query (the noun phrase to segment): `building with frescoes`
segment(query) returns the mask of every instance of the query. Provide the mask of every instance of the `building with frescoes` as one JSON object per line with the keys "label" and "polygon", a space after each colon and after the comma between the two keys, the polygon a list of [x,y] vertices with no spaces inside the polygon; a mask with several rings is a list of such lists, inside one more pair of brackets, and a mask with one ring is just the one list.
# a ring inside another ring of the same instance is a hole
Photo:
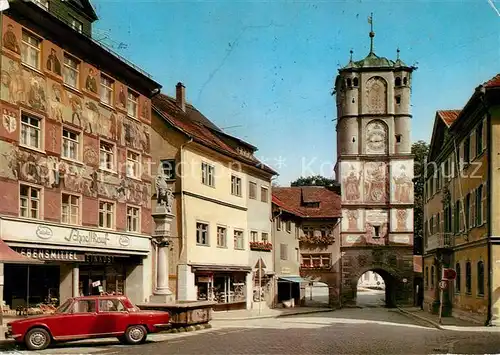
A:
{"label": "building with frescoes", "polygon": [[383,277],[386,287],[386,303],[391,306],[397,303],[412,303],[413,255],[413,157],[411,153],[411,125],[410,98],[413,67],[405,64],[398,56],[396,61],[377,56],[374,51],[373,42],[375,33],[370,31],[370,53],[363,59],[355,61],[351,58],[348,64],[340,69],[335,84],[337,111],[337,163],[335,168],[336,178],[342,188],[342,221],[341,225],[342,279],[341,292],[343,305],[355,302],[358,279],[367,271],[375,271]]}
{"label": "building with frescoes", "polygon": [[[174,192],[174,208],[175,221],[171,225],[168,261],[169,287],[176,299],[182,301],[210,300],[216,302],[215,310],[250,308],[257,302],[263,302],[261,306],[271,305],[273,299],[274,283],[273,246],[270,239],[271,227],[271,177],[277,173],[254,157],[256,147],[224,132],[186,100],[186,89],[182,83],[177,83],[175,98],[161,94],[152,99],[153,107],[151,141],[153,162],[162,164],[164,175],[169,176],[168,185]],[[263,259],[260,282],[258,276],[258,260]]]}
{"label": "building with frescoes", "polygon": [[71,296],[85,295],[98,292],[125,293],[135,302],[142,301],[152,293],[151,276],[151,177],[147,168],[150,157],[149,129],[150,125],[150,99],[161,87],[146,73],[99,44],[90,37],[92,25],[97,16],[90,2],[85,0],[11,1],[9,9],[2,13],[2,41],[0,103],[2,115],[0,129],[0,237],[8,246],[25,256],[43,261],[42,265],[3,265],[3,301],[12,309],[29,305],[33,307],[50,299],[62,301]]}

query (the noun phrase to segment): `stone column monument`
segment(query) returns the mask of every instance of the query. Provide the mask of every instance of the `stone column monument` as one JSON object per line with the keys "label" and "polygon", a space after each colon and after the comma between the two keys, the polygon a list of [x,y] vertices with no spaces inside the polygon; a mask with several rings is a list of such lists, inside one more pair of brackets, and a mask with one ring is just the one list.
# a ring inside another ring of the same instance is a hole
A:
{"label": "stone column monument", "polygon": [[155,303],[169,303],[174,302],[174,296],[169,287],[169,246],[172,241],[171,230],[171,224],[174,217],[173,210],[173,201],[174,197],[172,189],[168,187],[166,174],[165,176],[162,165],[159,165],[155,183],[156,187],[157,204],[152,214],[154,222],[154,229],[151,241],[155,244],[157,252],[156,267],[156,287],[149,301]]}

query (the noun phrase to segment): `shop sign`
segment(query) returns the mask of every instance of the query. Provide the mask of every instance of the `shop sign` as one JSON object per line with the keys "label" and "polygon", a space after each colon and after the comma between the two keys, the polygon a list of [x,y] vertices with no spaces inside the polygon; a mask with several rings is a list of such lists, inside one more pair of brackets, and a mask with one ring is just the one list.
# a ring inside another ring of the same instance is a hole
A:
{"label": "shop sign", "polygon": [[86,254],[85,257],[85,261],[88,263],[113,263],[114,261],[114,256],[104,255],[98,255]]}
{"label": "shop sign", "polygon": [[53,235],[53,233],[50,227],[41,225],[40,224],[37,228],[36,232],[35,232],[38,238],[39,237],[41,239],[50,239]]}
{"label": "shop sign", "polygon": [[35,259],[46,261],[85,261],[85,255],[77,252],[65,250],[42,249],[36,248],[19,248],[13,247],[12,249],[24,256]]}
{"label": "shop sign", "polygon": [[95,245],[95,244],[100,245],[107,245],[110,239],[107,233],[99,233],[92,231],[83,231],[76,229],[72,229],[69,235],[65,237],[65,240],[69,242],[69,241],[76,242],[80,244]]}

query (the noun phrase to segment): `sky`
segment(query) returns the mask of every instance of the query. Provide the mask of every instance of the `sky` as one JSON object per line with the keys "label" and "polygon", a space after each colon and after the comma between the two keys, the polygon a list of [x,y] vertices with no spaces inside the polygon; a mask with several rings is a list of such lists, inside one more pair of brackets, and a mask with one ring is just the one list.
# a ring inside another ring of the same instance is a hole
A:
{"label": "sky", "polygon": [[93,36],[153,76],[163,87],[162,92],[174,97],[176,82],[186,85],[186,99],[223,130],[258,147],[257,157],[278,171],[277,183],[285,187],[298,177],[316,174],[332,177],[336,158],[335,99],[331,94],[338,69],[348,63],[350,49],[354,51],[353,60],[363,59],[369,52],[369,25],[367,19],[373,11],[374,45],[376,55],[395,60],[398,46],[402,61],[418,68],[413,75],[412,102],[412,141],[430,141],[436,110],[462,108],[477,87],[500,72],[500,12],[500,0],[439,1],[405,0],[381,1],[240,1],[92,0],[100,20],[95,23]]}

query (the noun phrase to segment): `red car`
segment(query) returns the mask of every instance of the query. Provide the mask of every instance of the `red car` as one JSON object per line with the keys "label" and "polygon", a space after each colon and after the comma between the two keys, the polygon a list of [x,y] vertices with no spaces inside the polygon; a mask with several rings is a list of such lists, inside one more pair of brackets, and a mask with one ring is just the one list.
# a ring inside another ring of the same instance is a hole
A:
{"label": "red car", "polygon": [[54,341],[70,341],[91,338],[117,337],[120,342],[133,345],[145,342],[148,333],[155,333],[169,326],[170,316],[168,312],[156,311],[143,311],[133,305],[126,296],[88,296],[82,297],[70,298],[59,307],[53,314],[31,317],[11,322],[7,324],[6,338],[12,338],[18,343],[24,343],[31,350],[41,350],[46,348]]}

